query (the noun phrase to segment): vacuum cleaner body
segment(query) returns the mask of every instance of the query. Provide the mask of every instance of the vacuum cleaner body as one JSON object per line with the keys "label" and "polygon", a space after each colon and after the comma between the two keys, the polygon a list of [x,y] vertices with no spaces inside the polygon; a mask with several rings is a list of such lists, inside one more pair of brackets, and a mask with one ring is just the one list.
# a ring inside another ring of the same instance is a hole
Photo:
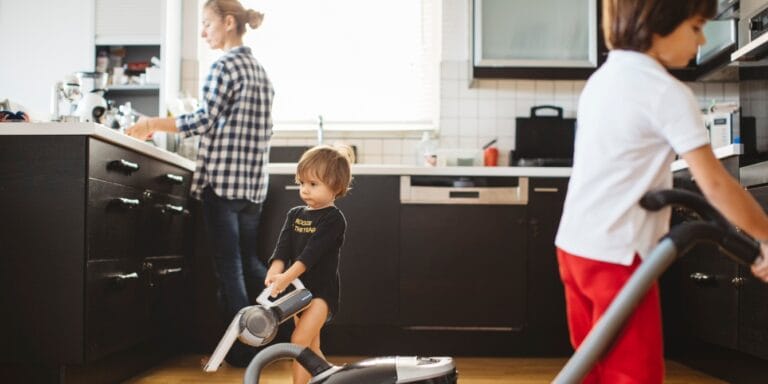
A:
{"label": "vacuum cleaner body", "polygon": [[452,357],[397,357],[383,357],[367,359],[356,363],[329,369],[326,375],[322,373],[314,377],[309,384],[351,384],[355,383],[380,384],[410,383],[415,384],[457,384],[457,374]]}

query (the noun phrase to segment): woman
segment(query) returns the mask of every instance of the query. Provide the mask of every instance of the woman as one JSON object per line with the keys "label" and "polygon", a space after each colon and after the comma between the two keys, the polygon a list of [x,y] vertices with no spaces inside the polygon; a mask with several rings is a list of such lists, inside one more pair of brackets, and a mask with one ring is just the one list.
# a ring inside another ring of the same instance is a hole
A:
{"label": "woman", "polygon": [[[630,276],[669,228],[670,210],[647,212],[638,205],[639,198],[647,191],[672,187],[671,165],[675,152],[681,155],[706,198],[733,223],[761,241],[762,255],[766,254],[768,238],[768,218],[760,207],[728,173],[713,154],[697,103],[690,89],[669,74],[667,68],[683,67],[695,56],[698,46],[706,42],[701,28],[716,11],[716,0],[603,0],[604,34],[611,51],[605,64],[590,77],[579,100],[574,163],[563,213],[556,241],[560,274],[565,287],[568,321],[572,345],[577,348]],[[658,287],[654,286],[640,303],[611,349],[585,379],[585,383],[662,383],[664,376],[664,365],[660,308]],[[763,255],[751,269],[758,278],[768,281],[768,260]]]}
{"label": "woman", "polygon": [[[263,201],[266,197],[268,177],[265,167],[268,161],[269,142],[272,132],[271,108],[274,92],[267,74],[251,53],[250,48],[243,46],[242,37],[246,31],[246,24],[253,29],[258,28],[264,15],[251,9],[246,10],[237,0],[208,0],[203,7],[201,36],[212,49],[220,49],[225,53],[212,65],[203,89],[203,106],[194,113],[173,118],[142,118],[126,131],[129,135],[145,141],[154,131],[177,132],[184,136],[201,135],[192,189],[192,195],[202,199],[205,222],[210,240],[215,251],[214,262],[224,320],[227,324],[241,308],[253,304],[256,296],[263,290],[267,270],[257,256],[257,230]],[[245,366],[253,354],[237,343],[226,358],[231,365]]]}

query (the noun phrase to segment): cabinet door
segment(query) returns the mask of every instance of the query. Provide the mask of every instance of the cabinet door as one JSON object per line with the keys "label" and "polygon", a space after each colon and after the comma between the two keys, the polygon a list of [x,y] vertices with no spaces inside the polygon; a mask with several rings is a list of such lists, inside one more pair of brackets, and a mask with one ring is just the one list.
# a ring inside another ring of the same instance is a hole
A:
{"label": "cabinet door", "polygon": [[560,278],[554,242],[562,211],[567,189],[568,178],[531,178],[528,211],[528,292],[527,317],[528,329],[532,342],[531,348],[539,349],[543,353],[565,352],[570,350],[565,306],[564,289]]}
{"label": "cabinet door", "polygon": [[473,57],[475,69],[484,68],[539,68],[558,69],[573,68],[594,69],[598,66],[597,5],[596,0],[545,0],[541,1],[475,0],[473,4]]}
{"label": "cabinet door", "polygon": [[[743,351],[763,358],[768,359],[768,304],[768,285],[761,282],[752,276],[751,272],[742,267],[743,284],[740,289],[739,304],[739,349]],[[764,209],[768,212],[768,187],[763,186],[749,190]]]}
{"label": "cabinet door", "polygon": [[391,325],[397,323],[398,309],[398,277],[399,176],[359,176],[354,179],[352,189],[348,195],[337,202],[346,217],[348,225],[340,263],[341,293],[341,309],[334,323],[342,325]]}
{"label": "cabinet door", "polygon": [[407,327],[485,328],[503,330],[521,330],[525,323],[526,249],[525,206],[451,205],[402,205],[400,229],[400,324]]}
{"label": "cabinet door", "polygon": [[[673,277],[669,273],[661,280],[664,288],[677,288],[678,292],[672,291],[668,293],[662,292],[666,297],[662,298],[665,309],[665,321],[671,329],[678,329],[686,336],[717,345],[736,349],[738,341],[737,337],[739,294],[732,281],[739,276],[738,266],[722,255],[715,245],[704,243],[695,246],[682,255],[669,272],[676,273],[676,281],[670,281],[669,277]],[[674,172],[674,187],[701,193],[688,169]],[[689,214],[676,208],[673,212],[672,225],[676,225],[690,219]],[[733,164],[724,160],[725,167],[731,168]],[[676,317],[669,317],[672,313]]]}

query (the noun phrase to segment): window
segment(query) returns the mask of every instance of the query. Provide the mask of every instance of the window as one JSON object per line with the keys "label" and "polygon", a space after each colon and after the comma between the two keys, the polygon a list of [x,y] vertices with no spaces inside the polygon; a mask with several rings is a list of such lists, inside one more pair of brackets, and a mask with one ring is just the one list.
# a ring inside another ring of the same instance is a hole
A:
{"label": "window", "polygon": [[[439,55],[439,0],[324,0],[241,0],[243,6],[266,13],[261,28],[246,33],[244,41],[268,72],[276,91],[273,113],[275,130],[314,129],[322,115],[325,128],[343,130],[376,130],[433,129],[437,124],[438,115]],[[200,69],[203,79],[210,65],[222,52],[212,51],[201,40]]]}

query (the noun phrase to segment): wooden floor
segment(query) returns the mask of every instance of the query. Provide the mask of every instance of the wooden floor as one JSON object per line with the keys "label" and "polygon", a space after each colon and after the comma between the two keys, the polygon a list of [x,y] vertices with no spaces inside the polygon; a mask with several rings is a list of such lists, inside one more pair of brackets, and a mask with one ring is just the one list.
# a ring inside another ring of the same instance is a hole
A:
{"label": "wooden floor", "polygon": [[[459,384],[491,384],[514,383],[527,384],[550,383],[564,363],[566,359],[522,358],[472,358],[458,357],[455,361],[459,374]],[[204,373],[200,367],[201,355],[189,355],[174,359],[127,382],[131,384],[188,384],[242,383],[244,368],[235,368],[224,365],[215,373]],[[696,383],[719,384],[724,382],[671,361],[667,365],[666,384],[684,384]],[[261,375],[260,384],[291,384],[290,361],[283,360],[269,365]],[[328,359],[334,364],[353,363],[362,359],[355,357],[332,357]]]}

